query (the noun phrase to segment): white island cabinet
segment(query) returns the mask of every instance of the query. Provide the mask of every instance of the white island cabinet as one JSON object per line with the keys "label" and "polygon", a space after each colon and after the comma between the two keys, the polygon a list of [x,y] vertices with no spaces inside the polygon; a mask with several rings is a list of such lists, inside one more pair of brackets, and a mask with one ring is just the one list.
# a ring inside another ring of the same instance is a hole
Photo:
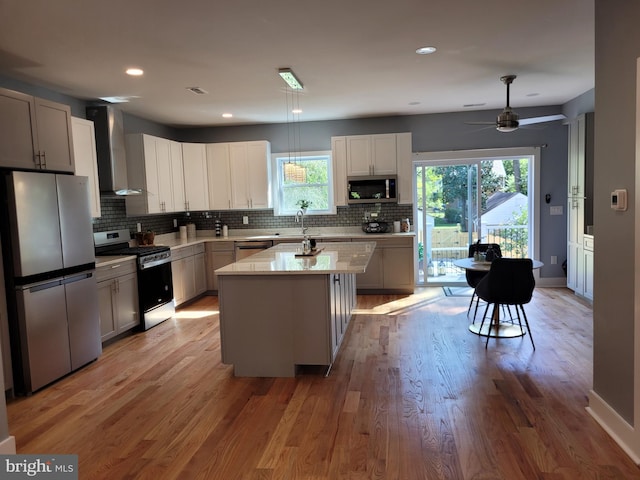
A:
{"label": "white island cabinet", "polygon": [[298,246],[294,244],[280,244],[217,270],[219,289],[221,347],[223,363],[233,364],[235,376],[266,377],[294,377],[300,365],[332,365],[346,331],[355,303],[355,275],[364,272],[375,248],[375,242],[318,243],[318,254],[310,257],[296,257]]}

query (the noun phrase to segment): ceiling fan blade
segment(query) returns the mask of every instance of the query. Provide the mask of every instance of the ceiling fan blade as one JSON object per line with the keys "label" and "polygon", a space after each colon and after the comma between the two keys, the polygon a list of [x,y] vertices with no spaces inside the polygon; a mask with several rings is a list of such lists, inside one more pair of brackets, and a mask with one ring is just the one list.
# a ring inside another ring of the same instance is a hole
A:
{"label": "ceiling fan blade", "polygon": [[470,125],[491,125],[495,126],[496,122],[494,121],[477,121],[473,122],[464,122],[465,124]]}
{"label": "ceiling fan blade", "polygon": [[520,127],[521,126],[549,122],[553,121],[566,119],[566,116],[562,114],[555,114],[557,115],[552,115],[522,119],[519,120]]}

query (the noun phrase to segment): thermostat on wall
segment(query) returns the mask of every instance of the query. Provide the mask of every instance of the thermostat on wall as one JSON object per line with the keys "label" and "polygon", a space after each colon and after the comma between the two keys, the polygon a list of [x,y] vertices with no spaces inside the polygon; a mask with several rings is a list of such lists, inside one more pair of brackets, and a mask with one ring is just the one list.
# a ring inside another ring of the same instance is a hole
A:
{"label": "thermostat on wall", "polygon": [[611,209],[619,211],[627,211],[627,189],[615,189],[611,194]]}

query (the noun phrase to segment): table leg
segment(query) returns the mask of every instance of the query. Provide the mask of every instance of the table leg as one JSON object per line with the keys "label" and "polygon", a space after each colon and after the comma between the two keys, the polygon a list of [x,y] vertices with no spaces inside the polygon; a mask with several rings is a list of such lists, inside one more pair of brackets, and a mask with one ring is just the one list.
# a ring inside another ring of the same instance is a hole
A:
{"label": "table leg", "polygon": [[504,338],[512,338],[522,336],[527,332],[519,326],[507,321],[502,321],[500,317],[500,304],[494,310],[492,314],[492,318],[490,322],[485,322],[481,330],[480,326],[482,322],[472,324],[468,327],[471,332],[481,336],[486,336]]}

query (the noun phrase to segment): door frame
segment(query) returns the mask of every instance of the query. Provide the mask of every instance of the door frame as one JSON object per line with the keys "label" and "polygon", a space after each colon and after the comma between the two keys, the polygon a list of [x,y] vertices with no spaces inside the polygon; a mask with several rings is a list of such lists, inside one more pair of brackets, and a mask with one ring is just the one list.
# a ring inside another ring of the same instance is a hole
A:
{"label": "door frame", "polygon": [[[530,257],[538,260],[540,253],[540,210],[539,206],[540,196],[540,146],[534,147],[523,147],[487,149],[429,152],[414,152],[412,156],[412,182],[413,214],[415,219],[419,214],[418,209],[416,167],[418,163],[427,163],[435,166],[449,162],[453,163],[467,161],[510,159],[521,157],[529,157],[528,204],[530,217],[529,221],[530,229],[528,249]],[[419,284],[419,272],[416,266],[416,285],[423,286],[438,286],[437,282]],[[534,270],[534,279],[539,280],[539,270]],[[416,253],[415,264],[418,265],[418,250],[416,245]]]}

